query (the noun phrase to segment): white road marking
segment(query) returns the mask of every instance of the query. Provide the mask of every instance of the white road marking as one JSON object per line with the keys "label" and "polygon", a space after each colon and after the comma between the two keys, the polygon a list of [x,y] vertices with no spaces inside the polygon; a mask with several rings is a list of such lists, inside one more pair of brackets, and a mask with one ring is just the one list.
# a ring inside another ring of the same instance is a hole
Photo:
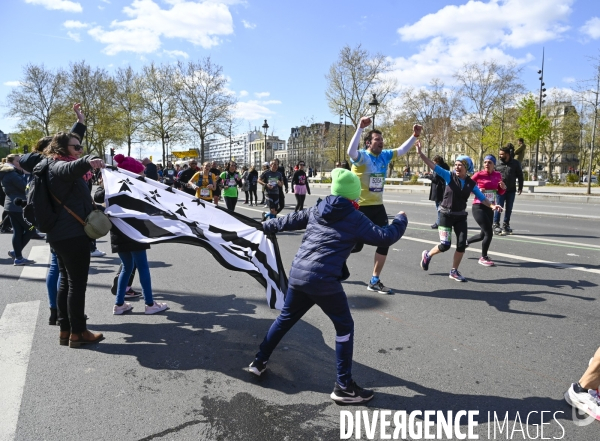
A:
{"label": "white road marking", "polygon": [[[541,241],[560,244],[580,246],[585,247],[592,248],[596,248],[600,249],[600,245],[596,245],[584,243],[580,243],[546,238],[537,236],[531,236],[516,234],[512,234],[508,236],[502,236],[502,240],[509,240],[512,238],[520,238],[532,240],[537,241]],[[409,221],[409,225],[420,225],[429,227],[431,224]],[[475,227],[471,227],[468,229],[477,230],[480,228]],[[519,230],[522,231],[529,231],[527,230]]]}
{"label": "white road marking", "polygon": [[[502,257],[522,261],[534,263],[541,263],[558,268],[574,270],[591,273],[600,274],[600,269],[596,269],[555,262],[532,258],[510,254],[489,251],[487,255]],[[422,239],[403,236],[402,239],[407,240],[435,245],[439,244],[439,241],[433,241]],[[481,254],[481,249],[469,247],[465,250]],[[456,248],[456,246],[452,244],[452,248]]]}
{"label": "white road marking", "polygon": [[45,280],[47,273],[50,260],[50,250],[48,245],[44,245],[42,246],[33,246],[29,254],[28,259],[37,261],[34,265],[28,266],[24,266],[19,281],[24,280]]}
{"label": "white road marking", "polygon": [[12,441],[15,436],[26,377],[32,343],[39,310],[40,300],[31,302],[13,303],[7,305],[0,319],[0,389],[2,396],[2,410],[0,414],[0,441]]}

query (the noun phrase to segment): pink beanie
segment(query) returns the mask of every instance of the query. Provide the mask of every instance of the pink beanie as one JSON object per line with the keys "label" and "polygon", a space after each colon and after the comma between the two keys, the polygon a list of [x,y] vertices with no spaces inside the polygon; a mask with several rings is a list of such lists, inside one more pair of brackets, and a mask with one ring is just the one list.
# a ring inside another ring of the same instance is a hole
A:
{"label": "pink beanie", "polygon": [[118,167],[129,171],[138,174],[142,172],[145,168],[143,164],[139,161],[131,157],[126,157],[122,154],[118,154],[114,156],[114,160],[117,164]]}

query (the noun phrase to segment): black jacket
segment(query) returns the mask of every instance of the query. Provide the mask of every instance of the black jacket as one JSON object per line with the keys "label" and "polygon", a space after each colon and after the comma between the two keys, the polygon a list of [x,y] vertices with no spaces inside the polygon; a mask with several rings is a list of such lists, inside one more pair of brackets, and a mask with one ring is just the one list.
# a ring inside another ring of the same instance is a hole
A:
{"label": "black jacket", "polygon": [[6,196],[4,203],[4,209],[8,212],[13,212],[22,213],[22,207],[15,204],[15,199],[19,198],[25,201],[26,197],[26,179],[22,171],[18,170],[12,164],[3,164],[0,168],[0,183]]}
{"label": "black jacket", "polygon": [[[446,185],[445,180],[434,172],[433,173],[429,197],[430,201],[438,202],[438,203],[442,202]],[[448,164],[444,162],[441,166],[443,169],[448,170],[450,169]]]}
{"label": "black jacket", "polygon": [[[150,245],[143,243],[134,241],[124,234],[113,224],[110,231],[111,250],[113,253],[139,251],[150,249]],[[105,191],[103,187],[99,187],[94,194],[94,202],[101,204],[105,202]]]}
{"label": "black jacket", "polygon": [[496,164],[496,170],[502,174],[503,182],[505,183],[507,192],[513,192],[517,191],[517,179],[518,181],[518,191],[521,192],[523,187],[523,175],[521,166],[519,162],[514,159],[511,159],[506,163],[501,160]]}
{"label": "black jacket", "polygon": [[[49,163],[48,175],[49,189],[62,203],[79,216],[84,221],[93,209],[93,205],[87,182],[83,179],[83,175],[92,169],[89,161],[98,157],[92,155],[87,155],[70,162],[48,158],[41,161],[32,171],[37,174],[43,167],[45,160]],[[57,222],[47,234],[47,239],[49,243],[55,242],[82,236],[87,236],[81,223],[64,209],[59,213]]]}
{"label": "black jacket", "polygon": [[145,167],[145,176],[150,179],[157,181],[158,179],[158,174],[157,167],[154,163],[150,162]]}

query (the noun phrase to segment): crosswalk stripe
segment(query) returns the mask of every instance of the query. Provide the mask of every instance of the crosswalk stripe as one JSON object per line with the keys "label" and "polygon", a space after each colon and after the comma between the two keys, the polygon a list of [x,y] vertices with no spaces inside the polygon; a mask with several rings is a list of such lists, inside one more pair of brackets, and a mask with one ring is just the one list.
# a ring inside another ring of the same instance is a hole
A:
{"label": "crosswalk stripe", "polygon": [[36,301],[8,304],[0,318],[0,389],[2,396],[2,411],[0,411],[0,441],[12,441],[15,436],[30,355],[39,310],[40,300]]}
{"label": "crosswalk stripe", "polygon": [[19,280],[45,280],[47,274],[48,266],[50,259],[50,253],[48,244],[41,246],[33,246],[29,254],[28,259],[35,260],[36,264],[28,266],[24,266],[21,274]]}

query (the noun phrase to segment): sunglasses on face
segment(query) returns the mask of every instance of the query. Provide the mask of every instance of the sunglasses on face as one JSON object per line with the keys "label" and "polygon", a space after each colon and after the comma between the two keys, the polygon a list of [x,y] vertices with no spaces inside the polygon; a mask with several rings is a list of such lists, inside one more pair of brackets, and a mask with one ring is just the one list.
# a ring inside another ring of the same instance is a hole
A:
{"label": "sunglasses on face", "polygon": [[79,144],[68,144],[68,146],[70,146],[74,148],[74,150],[79,151],[83,150],[83,147]]}

